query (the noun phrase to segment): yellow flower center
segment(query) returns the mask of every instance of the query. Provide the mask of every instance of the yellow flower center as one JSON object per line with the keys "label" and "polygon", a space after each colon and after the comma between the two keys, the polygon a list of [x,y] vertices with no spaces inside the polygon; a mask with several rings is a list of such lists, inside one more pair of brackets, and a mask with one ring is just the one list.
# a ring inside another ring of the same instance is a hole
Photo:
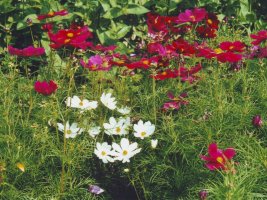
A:
{"label": "yellow flower center", "polygon": [[141,136],[144,137],[146,134],[146,132],[141,132]]}
{"label": "yellow flower center", "polygon": [[212,24],[213,23],[211,19],[208,19],[207,22],[208,24]]}
{"label": "yellow flower center", "polygon": [[217,54],[219,54],[223,52],[222,49],[218,48],[213,50],[215,51],[214,52]]}
{"label": "yellow flower center", "polygon": [[81,106],[83,106],[83,102],[82,101],[78,104]]}
{"label": "yellow flower center", "polygon": [[74,35],[73,33],[67,33],[67,37],[71,38],[75,36]]}
{"label": "yellow flower center", "polygon": [[149,63],[149,61],[148,60],[144,60],[142,63],[146,65],[150,64]]}
{"label": "yellow flower center", "polygon": [[230,46],[229,48],[231,51],[234,47],[235,46]]}
{"label": "yellow flower center", "polygon": [[121,128],[120,127],[116,127],[116,132],[118,135],[121,131]]}
{"label": "yellow flower center", "polygon": [[70,42],[70,39],[65,39],[64,42],[66,44]]}
{"label": "yellow flower center", "polygon": [[105,150],[104,152],[103,150],[101,153],[102,156],[105,156],[106,154]]}
{"label": "yellow flower center", "polygon": [[217,157],[216,161],[217,159],[217,162],[222,163],[223,162],[223,158],[221,157]]}
{"label": "yellow flower center", "polygon": [[71,130],[66,130],[66,134],[71,134]]}
{"label": "yellow flower center", "polygon": [[55,12],[51,11],[48,13],[48,16],[53,17],[55,14]]}
{"label": "yellow flower center", "polygon": [[126,63],[122,60],[115,61],[119,64],[121,64]]}
{"label": "yellow flower center", "polygon": [[167,72],[165,71],[161,73],[161,74],[165,76],[166,74],[167,76]]}
{"label": "yellow flower center", "polygon": [[196,20],[195,16],[191,15],[189,18],[193,19],[191,20],[194,21]]}
{"label": "yellow flower center", "polygon": [[122,154],[124,155],[122,156],[126,156],[128,153],[127,149],[126,151],[125,149]]}

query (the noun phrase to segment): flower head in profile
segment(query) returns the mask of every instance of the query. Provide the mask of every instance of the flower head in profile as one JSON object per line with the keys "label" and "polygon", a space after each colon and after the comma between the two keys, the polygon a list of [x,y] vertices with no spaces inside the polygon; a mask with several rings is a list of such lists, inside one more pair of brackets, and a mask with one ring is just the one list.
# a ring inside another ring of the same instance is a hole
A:
{"label": "flower head in profile", "polygon": [[82,110],[82,111],[89,110],[97,108],[98,104],[98,102],[96,101],[90,101],[86,99],[81,100],[78,96],[74,96],[72,97],[68,97],[66,101],[67,102],[65,102],[68,107],[78,108]]}
{"label": "flower head in profile", "polygon": [[45,54],[45,49],[42,47],[36,47],[38,48],[31,46],[27,47],[23,49],[18,49],[11,46],[8,46],[8,52],[12,55],[20,56],[25,57],[41,56],[41,55]]}
{"label": "flower head in profile", "polygon": [[110,156],[112,156],[114,152],[111,149],[111,145],[107,145],[109,144],[106,142],[102,143],[102,144],[97,142],[96,147],[94,151],[94,153],[97,157],[103,161],[103,163],[114,162],[114,159]]}
{"label": "flower head in profile", "polygon": [[257,116],[254,116],[252,120],[252,124],[256,127],[260,127],[264,124],[263,123],[262,119],[260,115],[255,115]]}
{"label": "flower head in profile", "polygon": [[164,104],[162,109],[166,112],[166,111],[173,110],[179,110],[182,105],[186,105],[190,103],[189,102],[183,99],[186,98],[188,96],[187,93],[183,93],[178,96],[180,97],[176,97],[172,94],[174,93],[169,92],[168,95],[168,96],[171,101],[169,101],[165,103]]}
{"label": "flower head in profile", "polygon": [[141,148],[138,148],[138,144],[136,142],[132,143],[126,138],[122,138],[120,142],[120,145],[116,143],[112,143],[112,146],[115,152],[114,153],[114,160],[118,160],[123,162],[121,163],[130,162],[130,158],[131,158],[135,155],[141,151]]}
{"label": "flower head in profile", "polygon": [[110,123],[104,123],[103,125],[105,129],[105,133],[108,135],[124,135],[128,134],[129,125],[130,118],[125,118],[127,119],[122,118],[118,119],[118,122],[114,117],[110,117],[109,122]]}
{"label": "flower head in profile", "polygon": [[125,106],[126,107],[117,108],[117,111],[123,115],[128,115],[131,111],[131,109],[129,107]]}
{"label": "flower head in profile", "polygon": [[64,133],[66,139],[67,138],[75,138],[77,135],[82,133],[83,131],[83,129],[78,127],[78,124],[77,123],[73,123],[70,125],[68,121],[67,121],[65,125],[61,124],[62,123],[57,123],[58,129],[60,131]]}
{"label": "flower head in profile", "polygon": [[251,34],[250,37],[255,40],[251,42],[251,44],[256,45],[258,45],[262,43],[262,42],[267,40],[267,30],[260,30],[259,32],[255,34]]}
{"label": "flower head in profile", "polygon": [[97,134],[98,136],[101,131],[101,127],[99,126],[93,126],[89,128],[88,132],[90,136],[94,138]]}
{"label": "flower head in profile", "polygon": [[68,14],[68,11],[66,10],[62,10],[58,11],[55,11],[57,12],[51,11],[50,12],[46,14],[38,15],[37,18],[39,20],[43,20],[48,18],[52,18],[56,16],[64,16]]}
{"label": "flower head in profile", "polygon": [[148,137],[154,133],[155,129],[155,125],[153,124],[149,121],[145,122],[145,123],[141,120],[139,120],[137,124],[134,124],[134,132],[135,130],[134,135],[135,137],[139,137],[141,139],[145,139],[143,138]]}
{"label": "flower head in profile", "polygon": [[228,170],[228,166],[231,160],[235,155],[236,153],[234,149],[232,148],[228,148],[225,150],[218,149],[217,145],[216,143],[212,143],[211,145],[210,143],[208,150],[209,156],[200,155],[202,156],[200,156],[202,160],[206,161],[206,167],[210,170],[214,170],[219,169]]}
{"label": "flower head in profile", "polygon": [[93,194],[99,195],[100,194],[104,192],[104,190],[98,186],[96,185],[89,185],[88,191]]}
{"label": "flower head in profile", "polygon": [[151,142],[151,146],[154,150],[156,148],[158,144],[158,140],[156,139],[152,139]]}
{"label": "flower head in profile", "polygon": [[100,99],[103,104],[108,108],[111,110],[117,109],[116,108],[117,101],[115,101],[115,97],[114,96],[113,98],[111,93],[103,93]]}
{"label": "flower head in profile", "polygon": [[50,80],[49,82],[43,81],[44,82],[37,81],[35,82],[34,87],[35,91],[46,96],[50,95],[56,91],[57,89],[57,85],[54,81]]}

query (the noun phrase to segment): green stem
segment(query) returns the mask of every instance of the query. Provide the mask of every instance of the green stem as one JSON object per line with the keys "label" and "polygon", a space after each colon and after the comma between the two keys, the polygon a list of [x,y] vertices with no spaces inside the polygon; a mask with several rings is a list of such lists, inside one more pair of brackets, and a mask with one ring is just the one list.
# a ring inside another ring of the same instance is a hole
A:
{"label": "green stem", "polygon": [[152,84],[153,96],[153,100],[154,114],[154,124],[156,125],[157,116],[156,103],[156,81],[153,77],[152,80]]}

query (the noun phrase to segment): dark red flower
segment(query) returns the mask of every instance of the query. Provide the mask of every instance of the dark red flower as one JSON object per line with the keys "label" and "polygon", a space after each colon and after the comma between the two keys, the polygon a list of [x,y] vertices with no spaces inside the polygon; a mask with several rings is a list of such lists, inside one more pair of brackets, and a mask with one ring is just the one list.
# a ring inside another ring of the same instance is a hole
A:
{"label": "dark red flower", "polygon": [[193,45],[190,44],[186,41],[182,39],[177,39],[179,40],[173,41],[172,45],[175,50],[179,52],[178,53],[189,56],[195,53],[195,49]]}
{"label": "dark red flower", "polygon": [[252,120],[252,124],[256,127],[261,127],[263,124],[263,122],[260,115],[255,115],[257,116],[254,116]]}
{"label": "dark red flower", "polygon": [[157,42],[152,42],[154,43],[149,43],[148,46],[148,53],[152,54],[155,53],[160,55],[161,56],[177,56],[179,55],[175,52],[175,48],[171,45],[166,45],[166,47],[164,47],[161,43]]}
{"label": "dark red flower", "polygon": [[245,44],[243,42],[239,41],[231,42],[228,41],[220,43],[219,47],[221,47],[219,48],[225,51],[232,52],[243,52],[245,49]]}
{"label": "dark red flower", "polygon": [[196,32],[198,33],[199,37],[204,38],[212,38],[216,37],[216,29],[213,29],[209,27],[207,27],[204,25],[202,26],[200,26],[196,28]]}
{"label": "dark red flower", "polygon": [[193,10],[189,10],[187,9],[184,13],[180,13],[178,17],[181,22],[192,22],[194,23],[202,21],[205,17],[207,13],[205,9],[203,8],[194,8]]}
{"label": "dark red flower", "polygon": [[178,71],[176,68],[175,70],[167,69],[167,70],[160,72],[159,71],[156,75],[152,75],[152,78],[156,80],[163,80],[171,78],[175,78],[178,77]]}
{"label": "dark red flower", "polygon": [[35,82],[34,87],[35,91],[46,96],[50,95],[56,91],[57,89],[57,85],[54,81],[50,80],[49,83],[45,81],[41,82],[39,81]]}
{"label": "dark red flower", "polygon": [[256,45],[258,45],[264,41],[267,40],[267,30],[262,30],[260,31],[256,34],[252,34],[249,36],[253,39],[255,40],[251,42],[251,44]]}
{"label": "dark red flower", "polygon": [[228,170],[228,166],[227,166],[236,153],[234,149],[232,148],[228,148],[225,150],[218,149],[217,145],[216,143],[212,143],[211,145],[210,143],[208,150],[209,156],[200,155],[202,156],[200,156],[202,160],[206,161],[206,166],[209,170],[213,170],[218,169]]}
{"label": "dark red flower", "polygon": [[218,61],[223,62],[221,63],[230,62],[230,63],[239,62],[241,59],[242,61],[242,55],[240,54],[236,54],[232,52],[222,52],[224,53],[217,54],[217,57]]}
{"label": "dark red flower", "polygon": [[146,69],[150,68],[150,67],[152,63],[156,64],[157,63],[159,58],[155,56],[156,57],[146,58],[142,58],[140,61],[132,62],[124,65],[129,69],[139,69],[137,68],[141,69],[140,68]]}
{"label": "dark red flower", "polygon": [[206,200],[208,195],[208,192],[206,190],[202,190],[199,192],[199,196],[200,200]]}
{"label": "dark red flower", "polygon": [[201,46],[201,48],[197,48],[197,52],[196,56],[199,57],[203,57],[209,59],[216,57],[218,55],[214,52],[215,51],[207,47],[202,48]]}
{"label": "dark red flower", "polygon": [[148,32],[150,33],[159,32],[163,32],[167,33],[168,31],[167,25],[165,19],[165,17],[163,16],[161,16],[155,13],[150,13],[152,12],[148,13],[147,14],[147,18]]}
{"label": "dark red flower", "polygon": [[45,49],[41,47],[36,48],[32,46],[27,47],[23,49],[18,49],[11,46],[8,46],[8,52],[12,55],[22,56],[25,57],[40,56],[44,54],[45,53]]}
{"label": "dark red flower", "polygon": [[55,49],[61,48],[63,46],[71,46],[77,48],[86,49],[87,47],[91,47],[93,44],[91,42],[87,42],[86,40],[93,37],[92,32],[90,32],[87,26],[84,26],[84,27],[77,29],[64,29],[60,30],[56,33],[48,32],[49,37],[52,43],[50,46]]}
{"label": "dark red flower", "polygon": [[216,15],[213,13],[207,13],[207,16],[206,14],[205,19],[206,25],[213,29],[217,29],[218,31],[218,25],[220,22],[218,19],[217,15]]}
{"label": "dark red flower", "polygon": [[188,96],[187,93],[183,93],[178,96],[180,97],[176,97],[172,94],[174,93],[169,92],[168,95],[168,96],[171,101],[164,103],[163,107],[162,108],[163,111],[165,112],[171,110],[179,110],[182,105],[187,105],[190,103],[187,101],[183,99],[186,98]]}
{"label": "dark red flower", "polygon": [[198,79],[199,79],[199,77],[194,75],[195,74],[201,70],[202,68],[201,64],[197,64],[197,65],[188,69],[188,68],[183,67],[179,67],[178,72],[178,74],[177,74],[181,79],[182,83],[183,82],[189,81],[187,82],[192,83]]}
{"label": "dark red flower", "polygon": [[99,44],[97,45],[92,47],[92,50],[101,51],[102,52],[113,51],[118,47],[114,45],[108,46],[104,46]]}
{"label": "dark red flower", "polygon": [[46,31],[47,32],[51,31],[53,28],[53,24],[49,23],[44,24],[42,26],[42,30]]}
{"label": "dark red flower", "polygon": [[37,19],[39,20],[43,20],[49,18],[51,18],[57,16],[64,16],[68,14],[68,11],[66,10],[59,10],[61,11],[53,12],[55,11],[50,11],[49,13],[41,15],[38,15]]}

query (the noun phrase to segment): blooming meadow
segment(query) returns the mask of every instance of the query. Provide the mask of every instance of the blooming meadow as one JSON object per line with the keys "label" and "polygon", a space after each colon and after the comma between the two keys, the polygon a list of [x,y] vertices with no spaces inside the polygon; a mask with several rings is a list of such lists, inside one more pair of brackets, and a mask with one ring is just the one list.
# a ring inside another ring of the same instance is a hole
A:
{"label": "blooming meadow", "polygon": [[266,62],[267,54],[267,36],[266,23],[259,21],[246,24],[237,16],[227,16],[227,13],[219,13],[218,6],[213,8],[200,2],[192,6],[172,0],[167,5],[148,1],[130,1],[126,4],[118,1],[48,1],[14,2],[8,0],[0,13],[6,18],[5,24],[1,24],[0,47],[1,114],[0,127],[1,134],[0,181],[0,199],[114,199],[118,200],[155,199],[225,199],[229,200],[244,199],[267,199],[267,152],[266,148],[267,78]]}

